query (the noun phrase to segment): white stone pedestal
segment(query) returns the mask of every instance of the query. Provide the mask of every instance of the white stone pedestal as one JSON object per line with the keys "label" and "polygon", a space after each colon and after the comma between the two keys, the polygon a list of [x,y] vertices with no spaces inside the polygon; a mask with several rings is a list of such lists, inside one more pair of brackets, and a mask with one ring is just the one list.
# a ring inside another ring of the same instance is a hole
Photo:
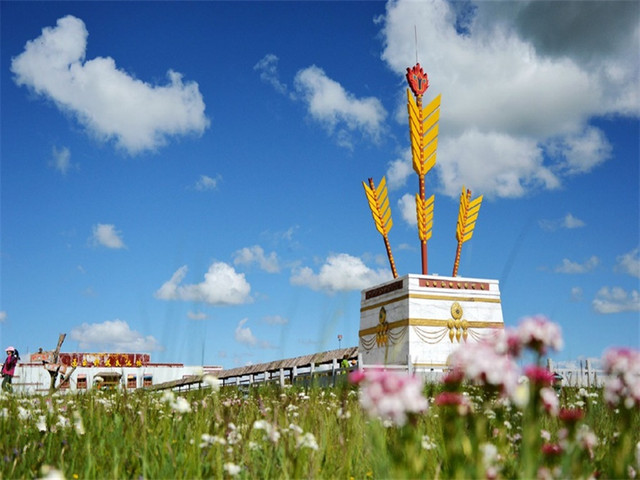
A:
{"label": "white stone pedestal", "polygon": [[404,365],[415,371],[439,371],[446,367],[448,357],[455,349],[495,334],[504,327],[498,280],[455,277],[446,277],[410,274],[370,288],[361,292],[361,311],[359,338],[359,350],[364,366],[385,365]]}

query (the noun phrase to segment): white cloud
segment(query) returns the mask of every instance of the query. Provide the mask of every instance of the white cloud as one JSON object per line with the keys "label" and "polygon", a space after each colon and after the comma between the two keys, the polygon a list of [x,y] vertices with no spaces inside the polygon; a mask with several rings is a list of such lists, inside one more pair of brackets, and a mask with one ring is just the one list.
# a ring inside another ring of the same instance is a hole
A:
{"label": "white cloud", "polygon": [[597,256],[591,256],[588,260],[581,264],[576,262],[571,261],[568,259],[563,259],[561,265],[556,267],[554,271],[558,273],[573,274],[579,274],[586,273],[593,270],[599,265],[600,261]]}
{"label": "white cloud", "polygon": [[[481,194],[503,197],[520,197],[534,189],[558,187],[566,175],[588,172],[611,156],[610,144],[601,131],[587,124],[591,117],[610,114],[639,115],[640,99],[637,83],[640,67],[637,46],[640,40],[639,8],[630,2],[616,2],[615,8],[608,9],[610,2],[591,2],[597,12],[583,10],[584,2],[561,2],[562,12],[546,2],[478,2],[471,8],[442,0],[420,2],[400,0],[387,3],[387,11],[381,22],[384,46],[382,57],[399,76],[415,63],[416,43],[414,29],[406,26],[415,25],[420,62],[429,76],[430,87],[425,96],[425,103],[438,94],[442,93],[441,128],[437,168],[444,193],[456,196],[462,184]],[[592,48],[593,25],[598,25],[597,37],[616,38],[602,42],[608,47]],[[407,119],[404,112],[402,122],[406,125]]]}
{"label": "white cloud", "polygon": [[214,305],[237,305],[251,302],[250,292],[251,286],[246,280],[244,274],[239,274],[228,264],[221,262],[214,262],[210,266],[202,283],[181,285],[189,269],[186,265],[179,268],[168,281],[163,284],[155,293],[156,298],[164,300],[174,300],[203,302]]}
{"label": "white cloud", "polygon": [[559,219],[552,219],[554,220],[545,219],[538,221],[539,225],[543,230],[552,231],[557,230],[561,228],[568,229],[572,229],[584,227],[586,225],[584,221],[574,216],[570,213],[567,213],[565,216]]}
{"label": "white cloud", "polygon": [[265,316],[263,319],[264,322],[270,325],[284,325],[289,323],[289,320],[279,315],[273,315],[271,316]]}
{"label": "white cloud", "polygon": [[94,245],[100,245],[108,248],[115,249],[125,248],[125,245],[121,237],[121,232],[118,232],[113,224],[98,224],[93,226],[92,239]]}
{"label": "white cloud", "polygon": [[284,94],[287,92],[287,86],[280,81],[277,67],[279,59],[275,54],[267,54],[254,66],[254,70],[259,71],[261,80],[271,85],[277,92]]}
{"label": "white cloud", "polygon": [[615,271],[624,273],[640,278],[640,248],[635,248],[635,249],[623,255],[617,257],[617,262],[615,267]]}
{"label": "white cloud", "polygon": [[361,259],[347,254],[336,254],[328,257],[316,275],[310,267],[297,268],[293,271],[290,280],[293,285],[306,286],[314,290],[320,290],[329,292],[361,290],[392,279],[392,273],[387,269],[373,270],[366,266]]}
{"label": "white cloud", "polygon": [[236,341],[240,343],[255,346],[258,342],[257,338],[254,336],[249,327],[244,327],[249,318],[245,318],[240,320],[235,330],[234,335]]}
{"label": "white cloud", "polygon": [[569,213],[564,217],[563,226],[568,229],[580,228],[585,226],[585,222],[575,217],[570,213]]}
{"label": "white cloud", "polygon": [[215,190],[218,186],[218,182],[221,180],[221,176],[217,175],[216,177],[212,177],[205,175],[200,175],[199,179],[195,184],[195,189],[199,191]]}
{"label": "white cloud", "polygon": [[138,332],[130,329],[129,325],[124,321],[117,319],[115,320],[92,324],[84,323],[78,327],[73,328],[70,334],[72,340],[78,341],[80,349],[87,349],[106,350],[120,352],[147,352],[163,350],[162,347],[153,336],[145,336]]}
{"label": "white cloud", "polygon": [[627,312],[635,312],[640,311],[640,295],[638,291],[634,290],[627,292],[623,289],[619,287],[602,287],[597,293],[592,305],[595,311],[602,314],[607,314]]}
{"label": "white cloud", "polygon": [[234,253],[234,265],[250,265],[257,262],[261,269],[269,273],[276,273],[280,271],[280,265],[276,253],[272,252],[266,257],[264,251],[258,244],[251,247],[246,247]]}
{"label": "white cloud", "polygon": [[417,226],[417,221],[416,204],[415,195],[407,193],[402,196],[398,201],[398,207],[400,208],[401,216],[408,225],[413,226]]}
{"label": "white cloud", "polygon": [[583,295],[583,289],[580,287],[572,287],[571,290],[571,301],[578,302],[582,301]]}
{"label": "white cloud", "polygon": [[240,320],[234,332],[234,337],[237,342],[243,344],[251,346],[256,346],[260,348],[267,349],[273,348],[271,344],[266,341],[260,340],[254,335],[249,327],[245,327],[245,325],[248,321],[248,318],[243,318],[245,319]]}
{"label": "white cloud", "polygon": [[208,318],[207,314],[203,312],[197,312],[189,311],[188,313],[187,311],[187,316],[189,319],[196,320],[204,320]]}
{"label": "white cloud", "polygon": [[0,323],[2,323],[6,321],[8,317],[7,312],[5,311],[0,311]]}
{"label": "white cloud", "polygon": [[530,189],[540,187],[552,189],[559,186],[560,182],[556,175],[545,166],[542,151],[533,140],[520,138],[501,132],[482,132],[476,129],[467,129],[454,138],[448,137],[440,141],[438,154],[439,176],[442,182],[443,193],[453,197],[459,195],[460,187],[464,185],[475,193],[503,197],[521,197]]}
{"label": "white cloud", "polygon": [[114,59],[107,57],[99,57],[89,60],[85,60],[88,32],[83,21],[70,15],[57,20],[57,26],[44,28],[40,37],[27,43],[23,52],[12,60],[11,70],[18,85],[29,87],[39,94],[54,101],[61,111],[72,113],[78,121],[97,137],[104,140],[115,139],[118,146],[133,154],[146,150],[154,150],[166,143],[168,137],[193,133],[201,135],[210,124],[204,113],[205,105],[196,82],[183,82],[181,73],[168,70],[168,83],[164,85],[152,85],[135,78],[117,67]]}
{"label": "white cloud", "polygon": [[69,170],[73,165],[70,162],[71,156],[70,150],[66,147],[62,147],[59,151],[55,146],[52,149],[52,154],[53,158],[49,164],[63,175],[66,175]]}
{"label": "white cloud", "polygon": [[567,135],[558,139],[552,139],[545,145],[546,153],[557,160],[555,167],[556,171],[569,175],[573,174],[586,173],[605,161],[611,158],[612,154],[612,148],[604,134],[601,130],[593,127],[586,127],[582,132]]}
{"label": "white cloud", "polygon": [[307,104],[308,110],[313,119],[321,123],[329,133],[334,135],[341,146],[351,148],[351,136],[352,132],[358,131],[376,142],[383,131],[383,123],[387,115],[386,111],[378,99],[371,97],[359,99],[347,91],[337,82],[327,76],[323,70],[314,65],[298,72],[294,80],[295,90]]}
{"label": "white cloud", "polygon": [[401,158],[396,159],[389,163],[386,175],[387,182],[389,190],[394,190],[403,187],[406,183],[407,180],[413,172],[411,150],[407,148]]}

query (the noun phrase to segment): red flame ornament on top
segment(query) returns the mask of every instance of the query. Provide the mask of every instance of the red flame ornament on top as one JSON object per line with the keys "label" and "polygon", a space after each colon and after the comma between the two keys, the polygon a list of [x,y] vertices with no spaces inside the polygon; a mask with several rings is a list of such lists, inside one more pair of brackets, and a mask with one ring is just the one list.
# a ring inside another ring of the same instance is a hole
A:
{"label": "red flame ornament on top", "polygon": [[412,91],[415,96],[422,96],[429,86],[427,74],[423,70],[418,62],[413,68],[407,68],[406,78]]}

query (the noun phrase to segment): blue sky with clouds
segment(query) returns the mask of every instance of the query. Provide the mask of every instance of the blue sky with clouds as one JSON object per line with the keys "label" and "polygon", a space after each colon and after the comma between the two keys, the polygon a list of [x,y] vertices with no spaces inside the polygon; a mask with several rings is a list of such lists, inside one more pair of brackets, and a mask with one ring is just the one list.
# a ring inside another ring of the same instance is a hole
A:
{"label": "blue sky with clouds", "polygon": [[239,366],[325,350],[358,344],[360,291],[391,277],[384,246],[371,218],[361,182],[386,176],[394,224],[389,236],[399,275],[421,272],[415,213],[416,176],[411,167],[404,73],[418,60],[430,77],[425,101],[442,94],[437,166],[426,177],[427,195],[436,194],[433,235],[429,243],[429,273],[450,275],[453,268],[458,197],[463,185],[484,198],[473,238],[463,246],[459,276],[500,279],[505,324],[515,326],[523,316],[544,313],[563,327],[566,348],[555,358],[599,357],[608,346],[640,346],[640,225],[639,220],[640,4],[633,2],[133,2],[1,2],[1,266],[0,341],[25,351],[54,348],[59,332],[68,333],[64,350],[150,352],[154,360]]}

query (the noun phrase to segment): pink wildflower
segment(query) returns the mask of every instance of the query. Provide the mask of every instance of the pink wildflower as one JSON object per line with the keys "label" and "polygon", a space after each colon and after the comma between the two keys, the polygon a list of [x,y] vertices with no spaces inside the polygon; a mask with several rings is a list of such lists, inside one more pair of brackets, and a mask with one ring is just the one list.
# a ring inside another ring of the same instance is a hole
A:
{"label": "pink wildflower", "polygon": [[350,372],[348,376],[348,381],[356,385],[360,383],[365,379],[365,375],[364,370],[355,370],[351,372]]}
{"label": "pink wildflower", "polygon": [[563,341],[560,327],[544,316],[540,315],[529,317],[523,320],[517,329],[517,335],[522,345],[534,351],[539,355],[545,355],[550,348],[556,351],[562,350],[563,345]]}
{"label": "pink wildflower", "polygon": [[510,355],[517,358],[520,354],[522,349],[522,345],[518,333],[515,329],[506,328],[488,340],[494,347],[494,349],[497,353],[505,355]]}
{"label": "pink wildflower", "polygon": [[463,416],[469,413],[471,409],[471,403],[468,397],[456,392],[442,392],[435,397],[434,401],[435,405],[439,406],[448,407],[456,407],[459,415]]}
{"label": "pink wildflower", "polygon": [[422,394],[423,386],[423,380],[419,377],[382,370],[369,370],[355,377],[352,381],[356,380],[360,385],[360,404],[370,416],[377,417],[390,421],[396,425],[401,426],[405,424],[409,414],[419,413],[427,410],[429,404]]}
{"label": "pink wildflower", "polygon": [[461,384],[464,379],[464,372],[458,369],[454,369],[446,373],[442,380],[443,384],[455,388]]}
{"label": "pink wildflower", "polygon": [[544,408],[547,412],[553,416],[558,416],[559,412],[559,400],[554,390],[550,388],[546,387],[540,390],[540,396],[542,400]]}
{"label": "pink wildflower", "polygon": [[559,444],[549,443],[545,443],[542,447],[542,452],[545,456],[550,457],[555,457],[559,456],[563,453],[563,449],[562,448]]}
{"label": "pink wildflower", "polygon": [[561,408],[558,414],[558,418],[562,421],[569,425],[573,425],[584,417],[584,411],[580,409],[576,408]]}
{"label": "pink wildflower", "polygon": [[525,368],[524,373],[531,383],[531,384],[542,387],[547,387],[552,385],[554,380],[554,374],[545,368],[534,365],[531,365]]}
{"label": "pink wildflower", "polygon": [[606,402],[611,406],[618,406],[621,404],[627,408],[640,407],[640,351],[627,348],[609,349],[604,356],[604,368],[607,375],[604,388],[604,397]]}
{"label": "pink wildflower", "polygon": [[511,357],[497,353],[491,343],[483,342],[462,345],[450,355],[450,362],[454,370],[459,370],[464,373],[465,378],[477,384],[493,386],[499,388],[503,394],[510,395],[513,393],[517,385],[518,376],[518,367]]}

